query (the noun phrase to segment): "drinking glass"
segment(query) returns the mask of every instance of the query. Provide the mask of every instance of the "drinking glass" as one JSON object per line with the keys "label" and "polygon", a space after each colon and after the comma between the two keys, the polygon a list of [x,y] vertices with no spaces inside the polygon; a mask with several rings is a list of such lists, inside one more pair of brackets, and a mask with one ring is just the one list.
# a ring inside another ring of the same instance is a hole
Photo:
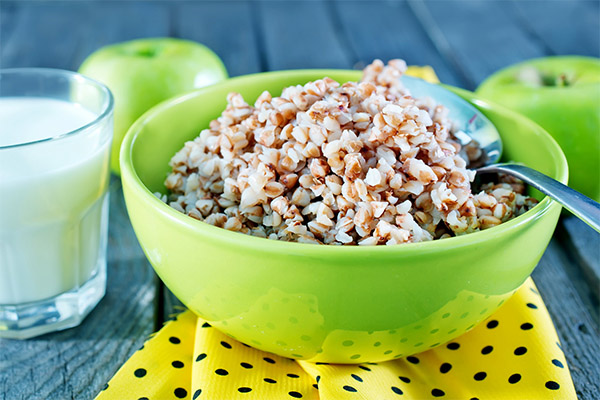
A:
{"label": "drinking glass", "polygon": [[23,68],[0,70],[0,337],[23,339],[78,325],[103,297],[106,285],[106,257],[109,196],[107,190],[109,182],[109,156],[113,130],[113,99],[108,87],[74,72],[53,69]]}

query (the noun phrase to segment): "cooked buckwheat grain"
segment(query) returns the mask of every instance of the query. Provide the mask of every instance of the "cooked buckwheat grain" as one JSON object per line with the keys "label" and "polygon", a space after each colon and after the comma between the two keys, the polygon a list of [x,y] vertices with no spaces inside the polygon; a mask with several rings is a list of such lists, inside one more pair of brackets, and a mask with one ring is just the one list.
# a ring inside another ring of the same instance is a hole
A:
{"label": "cooked buckwheat grain", "polygon": [[471,193],[475,172],[468,168],[468,162],[481,156],[481,149],[472,143],[463,149],[452,133],[454,129],[446,108],[430,99],[412,98],[399,79],[407,67],[403,60],[392,60],[386,65],[377,59],[364,69],[362,81],[340,84],[328,78],[284,89],[280,97],[273,97],[267,92],[262,93],[252,107],[238,93],[229,93],[228,105],[220,117],[174,155],[170,163],[172,171],[164,182],[171,195],[160,197],[174,208],[204,222],[230,230],[271,239],[338,245],[369,245],[417,242],[464,234],[492,227],[522,213],[535,204],[535,200],[524,196],[524,185],[513,180],[506,183],[486,184],[478,194]]}

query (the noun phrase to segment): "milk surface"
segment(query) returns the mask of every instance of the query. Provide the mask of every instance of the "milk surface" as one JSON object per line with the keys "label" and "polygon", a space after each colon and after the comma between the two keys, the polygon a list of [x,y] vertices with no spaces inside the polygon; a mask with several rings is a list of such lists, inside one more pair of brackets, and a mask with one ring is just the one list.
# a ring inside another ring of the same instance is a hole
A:
{"label": "milk surface", "polygon": [[108,198],[106,194],[109,174],[110,124],[106,122],[57,139],[11,147],[5,147],[54,137],[92,123],[98,116],[75,103],[52,99],[19,97],[15,98],[0,98],[0,304],[18,304],[46,299],[77,287],[87,281],[100,263],[105,261]]}

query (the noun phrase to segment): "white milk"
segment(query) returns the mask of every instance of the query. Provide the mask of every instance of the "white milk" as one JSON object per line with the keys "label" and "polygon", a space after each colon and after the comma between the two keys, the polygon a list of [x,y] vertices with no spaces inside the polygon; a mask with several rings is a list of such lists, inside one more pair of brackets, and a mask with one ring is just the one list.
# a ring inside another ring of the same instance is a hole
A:
{"label": "white milk", "polygon": [[105,192],[108,184],[110,136],[106,131],[111,129],[110,124],[104,123],[59,139],[9,148],[3,147],[48,138],[79,128],[95,120],[98,116],[78,105],[64,101],[42,98],[9,97],[0,99],[0,304],[17,304],[45,299],[75,288],[87,281],[100,263],[105,261],[108,197]]}

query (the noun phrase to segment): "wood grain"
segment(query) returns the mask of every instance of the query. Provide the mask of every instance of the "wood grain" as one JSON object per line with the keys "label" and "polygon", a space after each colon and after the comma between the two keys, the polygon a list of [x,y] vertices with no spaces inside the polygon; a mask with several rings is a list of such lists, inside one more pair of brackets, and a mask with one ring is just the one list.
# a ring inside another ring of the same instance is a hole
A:
{"label": "wood grain", "polygon": [[15,6],[13,3],[7,2],[0,2],[0,68],[4,68],[2,53],[3,53],[3,49],[8,41],[16,25],[17,19],[16,20]]}
{"label": "wood grain", "polygon": [[31,3],[26,2],[22,3],[11,3],[15,10],[11,17],[16,25],[2,47],[2,61],[3,67],[48,67],[68,69],[72,69],[79,38],[85,30],[83,24],[74,24],[70,22],[82,20],[85,10],[81,7],[69,7],[64,3],[47,4],[35,2]]}
{"label": "wood grain", "polygon": [[432,40],[436,43],[441,42],[438,46],[445,56],[455,64],[468,78],[467,89],[472,90],[484,79],[492,73],[510,64],[529,58],[539,57],[545,55],[544,50],[535,39],[531,38],[514,15],[513,10],[506,2],[500,1],[451,1],[412,1],[411,4],[420,6],[419,20],[428,31],[432,33]]}
{"label": "wood grain", "polygon": [[206,45],[218,54],[225,64],[230,76],[259,72],[263,69],[260,64],[260,49],[257,45],[252,18],[251,3],[244,1],[236,1],[228,2],[227,6],[218,1],[209,1],[200,3],[178,2],[174,4],[174,32],[181,38],[198,41]]}
{"label": "wood grain", "polygon": [[577,287],[571,281],[572,277],[565,269],[565,265],[570,264],[569,255],[564,252],[561,245],[553,239],[533,274],[533,278],[546,305],[554,323],[568,363],[578,395],[582,399],[599,399],[598,389],[600,385],[600,357],[599,352],[600,346],[598,325],[584,303]]}
{"label": "wood grain", "polygon": [[[595,0],[559,1],[542,1],[538,0],[518,1],[513,1],[513,5],[516,9],[518,17],[522,25],[528,27],[530,34],[542,43],[549,50],[549,54],[558,55],[569,55],[573,54],[600,57],[600,2]],[[563,29],[566,25],[569,29]]]}
{"label": "wood grain", "polygon": [[12,29],[10,25],[0,27],[2,31],[7,30],[7,39],[2,41],[2,67],[46,67],[76,70],[84,59],[93,51],[102,46],[116,42],[150,36],[167,36],[169,32],[169,22],[165,5],[145,2],[114,2],[32,1],[22,1],[2,5],[8,10],[13,9],[10,19],[16,26]]}
{"label": "wood grain", "polygon": [[76,69],[87,56],[100,47],[128,40],[149,37],[160,37],[169,36],[172,28],[169,4],[164,2],[110,1],[104,2],[85,2],[76,6],[70,5],[70,8],[80,8],[84,19],[77,24],[86,26],[79,40],[79,44],[73,61]]}
{"label": "wood grain", "polygon": [[595,314],[598,315],[598,300],[600,296],[600,234],[575,217],[571,216],[562,220],[561,228],[558,232],[560,236],[560,240],[574,261],[574,264],[580,267],[583,278],[593,297],[591,300],[596,304]]}
{"label": "wood grain", "polygon": [[257,9],[257,25],[262,31],[261,35],[267,62],[266,70],[273,70],[311,68],[351,68],[353,64],[351,53],[344,45],[336,31],[324,2],[320,1],[305,2],[297,1],[280,2],[266,1],[256,1],[251,4]]}
{"label": "wood grain", "polygon": [[[461,80],[460,76],[440,53],[423,27],[419,22],[409,4],[405,2],[391,2],[385,1],[359,2],[336,1],[332,3],[330,14],[333,21],[338,21],[341,31],[340,36],[346,38],[347,45],[357,57],[359,62],[357,67],[362,68],[376,58],[386,61],[395,58],[403,58],[408,64],[423,65],[431,65],[443,82],[451,85],[464,86],[465,82]],[[373,25],[364,21],[378,21],[375,30]]]}

